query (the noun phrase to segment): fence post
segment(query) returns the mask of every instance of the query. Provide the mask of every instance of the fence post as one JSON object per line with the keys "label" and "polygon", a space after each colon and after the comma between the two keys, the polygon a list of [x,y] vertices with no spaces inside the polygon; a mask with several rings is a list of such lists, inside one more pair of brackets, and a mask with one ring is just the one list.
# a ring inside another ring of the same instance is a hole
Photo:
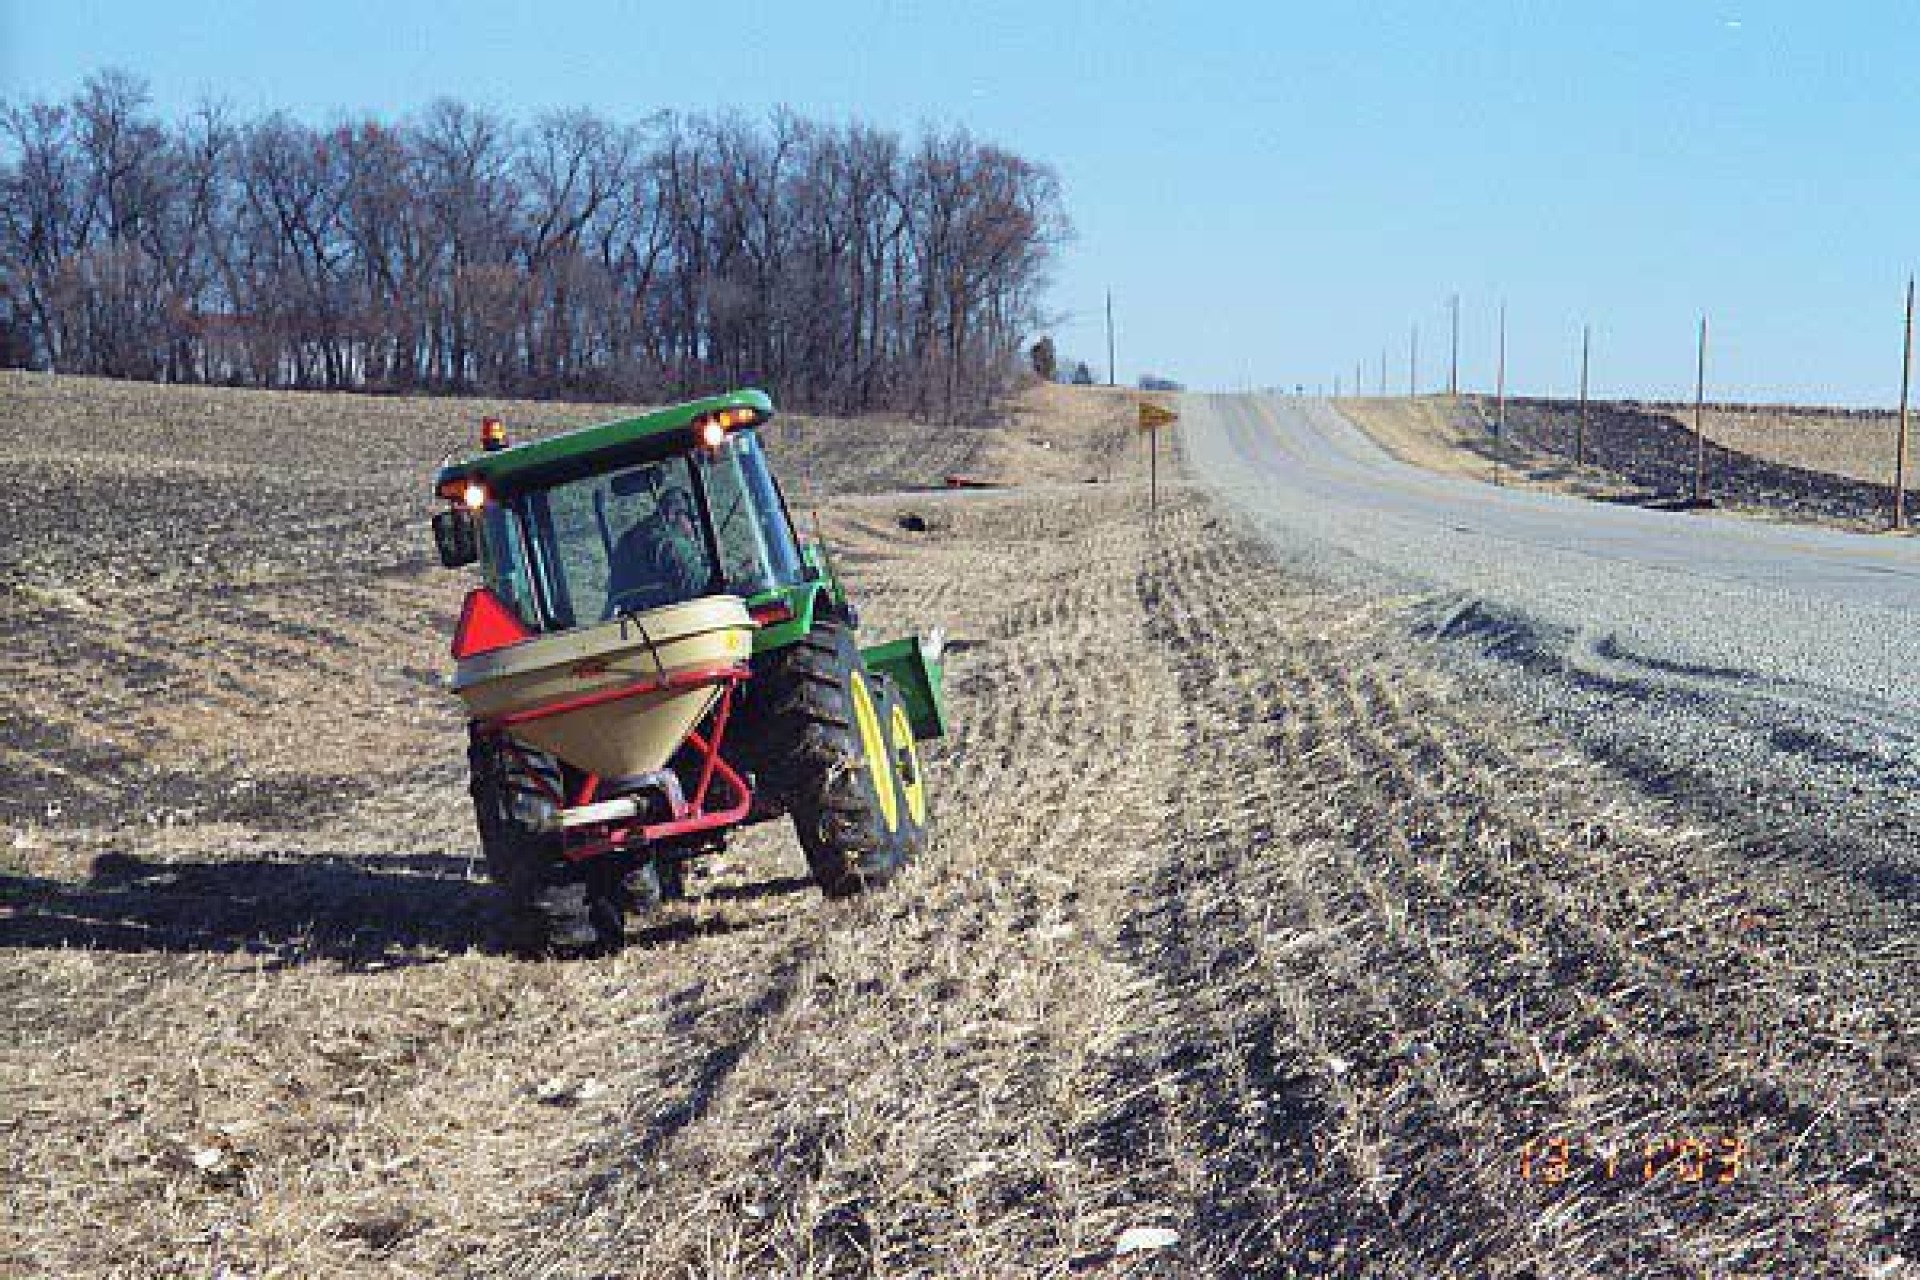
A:
{"label": "fence post", "polygon": [[1503,437],[1505,433],[1506,403],[1506,333],[1507,305],[1504,298],[1500,304],[1498,333],[1497,400],[1495,432],[1496,437]]}
{"label": "fence post", "polygon": [[1705,479],[1706,455],[1703,420],[1704,402],[1704,374],[1709,332],[1708,319],[1704,314],[1700,321],[1697,361],[1696,394],[1694,421],[1696,439],[1695,444],[1695,466],[1693,500],[1697,503],[1704,503],[1706,499],[1706,483]]}
{"label": "fence post", "polygon": [[1893,492],[1893,528],[1897,531],[1907,528],[1907,519],[1905,493],[1907,478],[1909,438],[1909,406],[1912,368],[1915,303],[1915,279],[1910,275],[1906,298],[1901,388]]}
{"label": "fence post", "polygon": [[1585,464],[1585,444],[1588,426],[1590,331],[1590,325],[1583,325],[1579,401],[1579,411],[1575,435],[1574,459],[1577,467]]}

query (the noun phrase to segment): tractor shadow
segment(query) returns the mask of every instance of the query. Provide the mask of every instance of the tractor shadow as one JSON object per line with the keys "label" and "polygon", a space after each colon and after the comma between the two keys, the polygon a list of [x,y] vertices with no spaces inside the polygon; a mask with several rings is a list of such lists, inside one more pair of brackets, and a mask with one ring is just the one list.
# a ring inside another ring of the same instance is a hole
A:
{"label": "tractor shadow", "polygon": [[126,953],[192,953],[260,956],[276,969],[326,959],[350,968],[394,967],[437,962],[450,953],[474,949],[506,951],[489,885],[470,877],[466,858],[425,855],[350,856],[321,854],[291,859],[245,859],[199,862],[152,861],[122,853],[106,853],[93,860],[86,881],[76,882],[17,874],[0,874],[0,947],[22,949],[79,949]]}
{"label": "tractor shadow", "polygon": [[815,882],[809,875],[779,877],[761,881],[722,884],[703,888],[694,896],[709,901],[752,902],[817,891]]}
{"label": "tractor shadow", "polygon": [[[448,855],[318,855],[191,862],[155,861],[118,852],[96,857],[85,880],[78,882],[0,871],[0,950],[85,950],[130,954],[219,954],[259,957],[270,970],[328,961],[350,970],[394,969],[441,962],[458,953],[518,954],[505,926],[495,892],[468,858]],[[758,927],[758,921],[698,920],[671,916],[657,921],[630,921],[628,947],[646,948]],[[790,881],[727,886],[713,895],[743,901],[792,893]]]}

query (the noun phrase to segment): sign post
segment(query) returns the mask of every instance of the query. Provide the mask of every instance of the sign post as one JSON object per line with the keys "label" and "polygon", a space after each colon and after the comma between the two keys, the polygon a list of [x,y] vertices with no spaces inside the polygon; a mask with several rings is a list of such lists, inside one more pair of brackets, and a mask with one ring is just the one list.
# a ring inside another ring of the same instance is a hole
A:
{"label": "sign post", "polygon": [[1139,429],[1148,434],[1149,450],[1149,484],[1150,516],[1157,514],[1157,468],[1158,440],[1161,429],[1179,420],[1178,412],[1142,399],[1138,406]]}

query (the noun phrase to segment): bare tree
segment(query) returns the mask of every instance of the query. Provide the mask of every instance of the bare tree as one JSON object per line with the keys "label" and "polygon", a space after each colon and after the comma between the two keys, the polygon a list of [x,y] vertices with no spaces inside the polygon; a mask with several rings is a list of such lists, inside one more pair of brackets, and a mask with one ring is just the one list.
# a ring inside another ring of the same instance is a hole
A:
{"label": "bare tree", "polygon": [[986,412],[1020,369],[1052,256],[1067,232],[1057,182],[1047,169],[958,131],[927,133],[910,145],[871,126],[821,127],[782,109],[764,120],[661,114],[629,127],[580,110],[544,114],[525,128],[459,102],[440,101],[412,120],[357,119],[321,129],[278,115],[241,123],[211,105],[170,126],[154,120],[142,82],[112,70],[90,78],[70,102],[0,106],[0,359],[39,367],[183,381],[660,398],[735,383],[765,383],[793,403],[851,412],[885,405],[944,420]]}

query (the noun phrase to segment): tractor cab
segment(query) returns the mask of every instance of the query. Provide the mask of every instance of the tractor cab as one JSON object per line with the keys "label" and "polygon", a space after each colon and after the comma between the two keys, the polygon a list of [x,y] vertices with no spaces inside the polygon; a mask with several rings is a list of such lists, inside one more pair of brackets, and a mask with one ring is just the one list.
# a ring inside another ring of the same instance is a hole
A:
{"label": "tractor cab", "polygon": [[479,563],[484,586],[530,634],[565,631],[708,596],[736,595],[766,619],[797,613],[795,596],[823,578],[804,553],[755,429],[771,415],[771,406],[760,393],[745,392],[509,449],[496,425],[485,428],[482,439],[496,444],[476,457],[442,469],[437,489],[455,504],[435,519],[443,564]]}

